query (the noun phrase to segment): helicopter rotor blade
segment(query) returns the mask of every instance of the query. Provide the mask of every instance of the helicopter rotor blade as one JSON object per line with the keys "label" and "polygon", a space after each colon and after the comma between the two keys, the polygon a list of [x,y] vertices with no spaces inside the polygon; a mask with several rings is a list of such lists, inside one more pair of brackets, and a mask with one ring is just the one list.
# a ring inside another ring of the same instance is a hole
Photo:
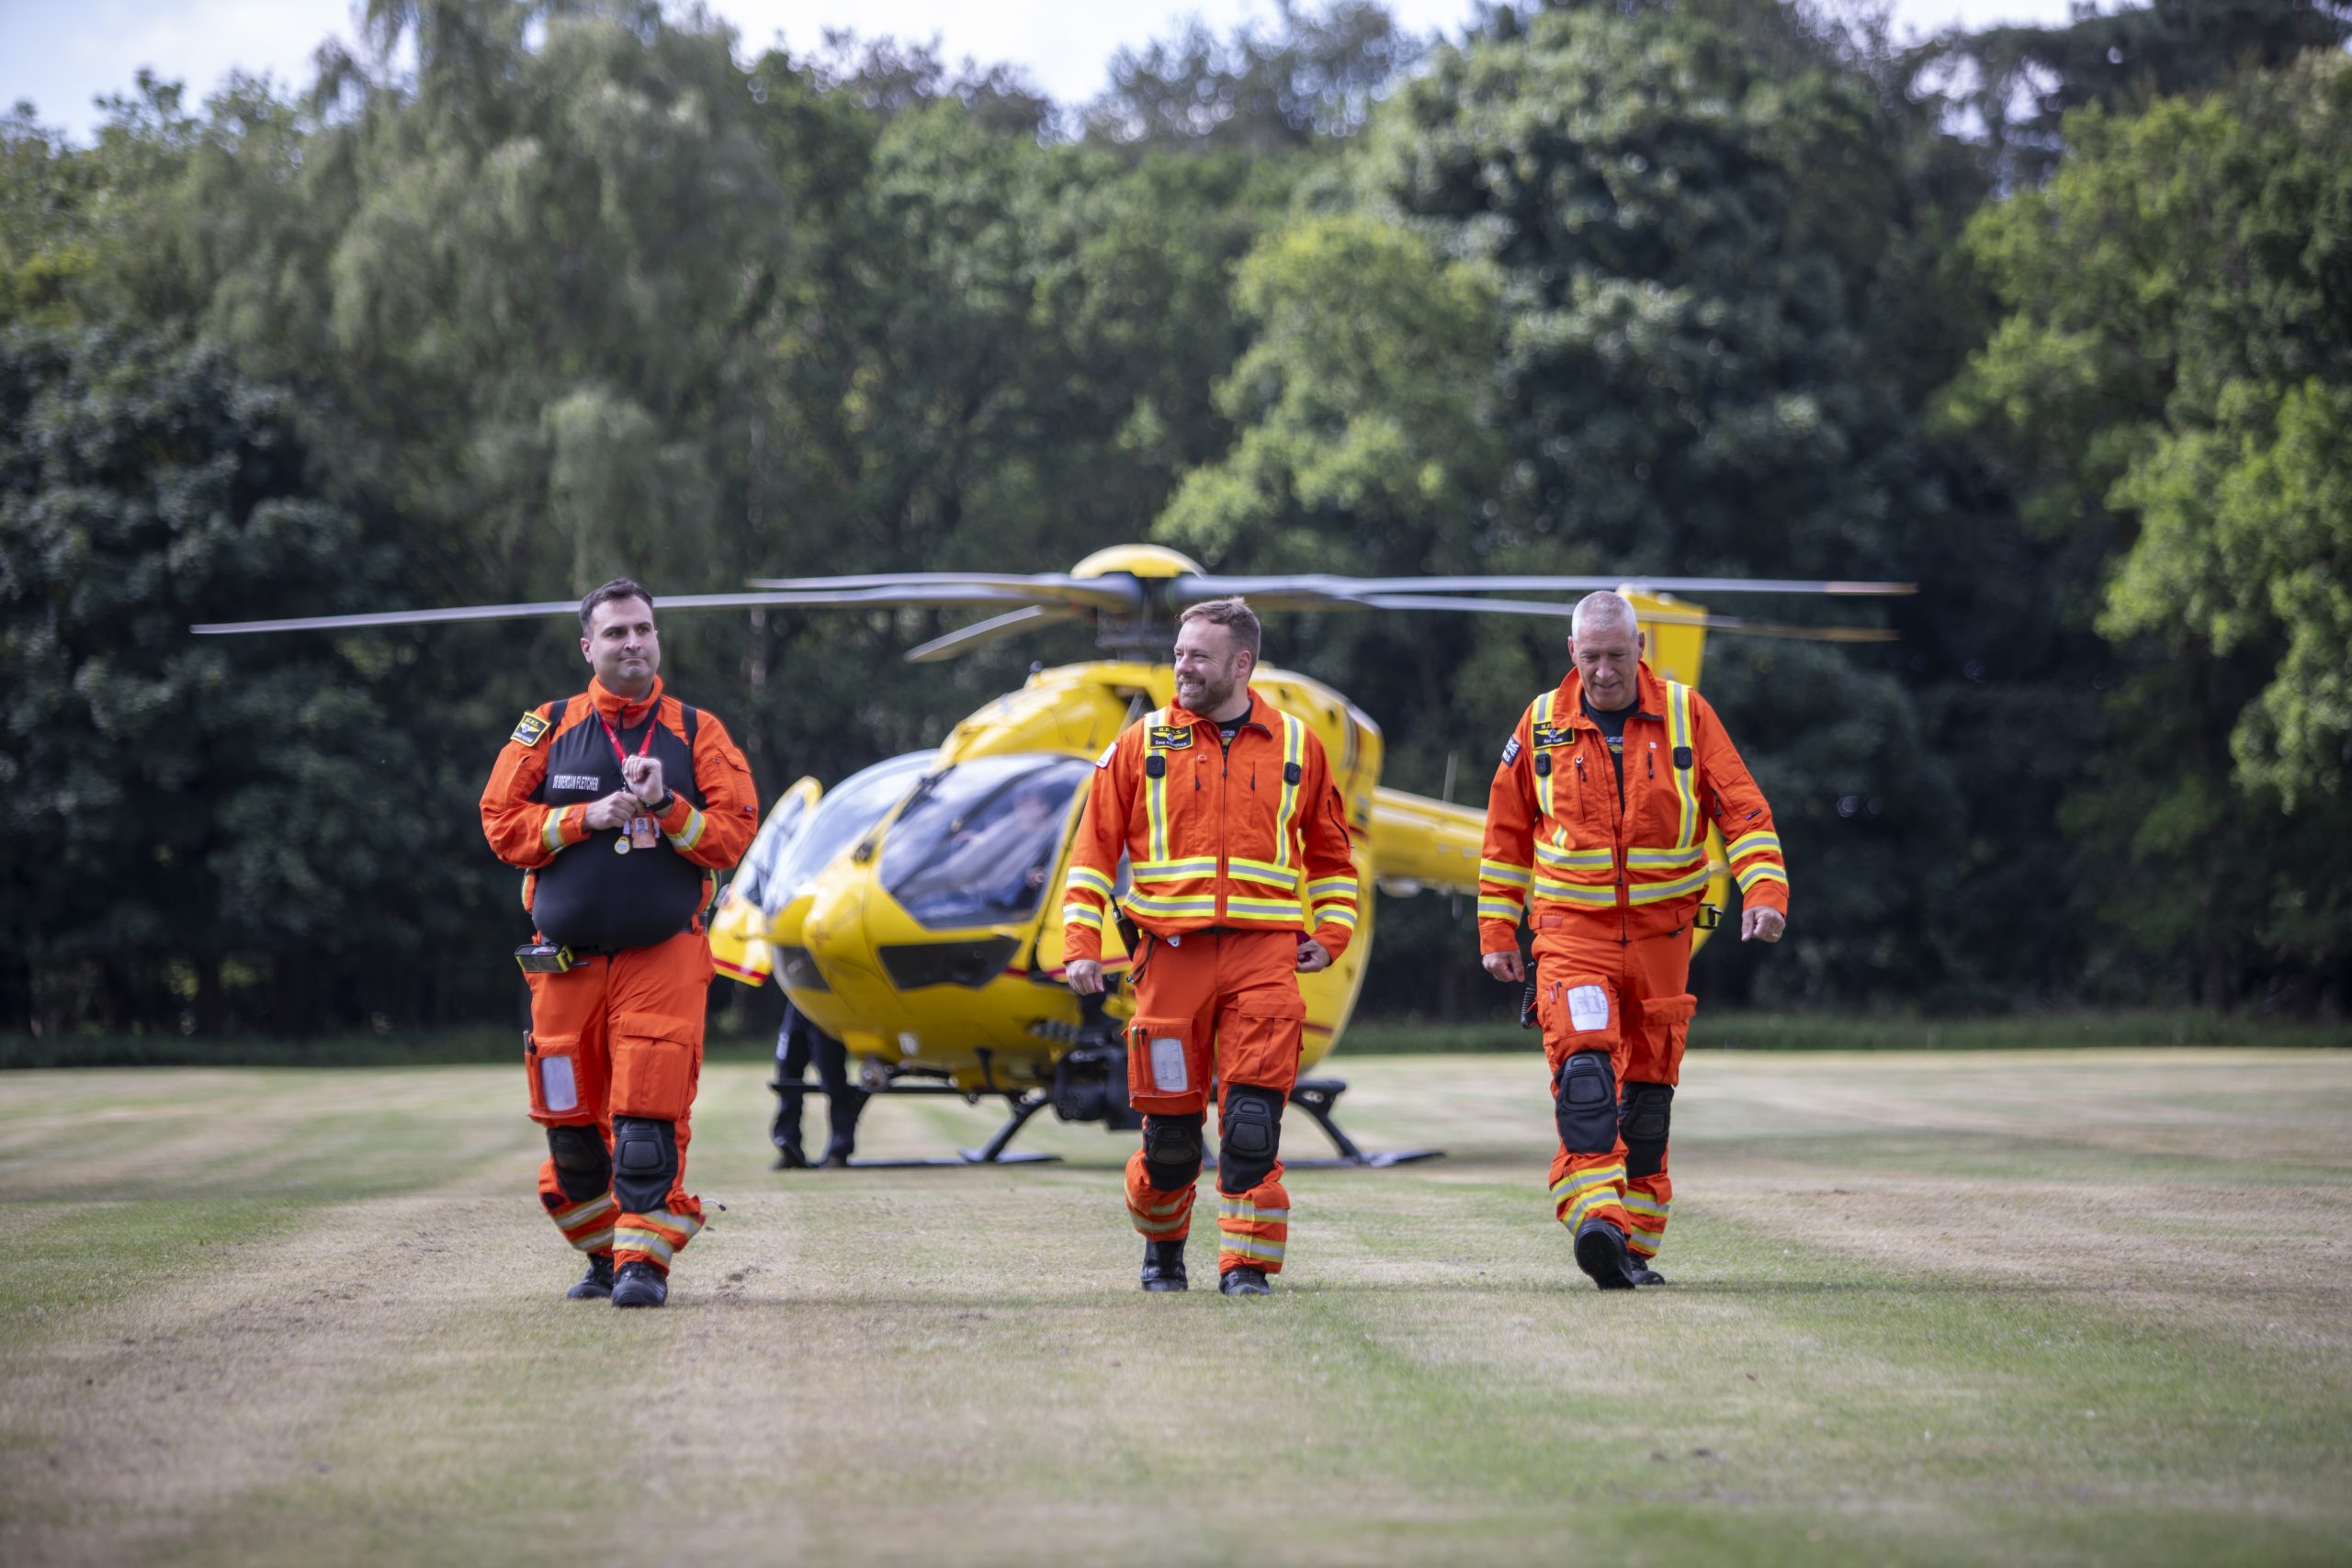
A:
{"label": "helicopter rotor blade", "polygon": [[[906,572],[803,578],[752,579],[752,585],[760,589],[854,595],[841,602],[872,604],[893,603],[914,606],[993,602],[1127,613],[1142,608],[1145,592],[1135,580],[1118,577],[1078,579],[1063,574],[1010,574],[970,572]],[[995,596],[988,600],[958,596],[982,590]]]}
{"label": "helicopter rotor blade", "polygon": [[[578,615],[577,600],[441,608],[196,625],[189,629],[200,636],[486,621]],[[785,592],[741,592],[721,593],[662,595],[657,603],[657,611],[727,608],[899,606],[910,602],[888,592],[809,593]],[[1019,603],[1016,595],[978,588],[950,592],[944,589],[919,603],[944,605]]]}
{"label": "helicopter rotor blade", "polygon": [[1511,592],[1585,592],[1627,589],[1690,594],[1743,592],[1845,596],[1903,596],[1917,592],[1913,582],[1622,575],[1555,576],[1503,575],[1416,578],[1350,578],[1314,573],[1277,576],[1204,576],[1175,579],[1169,587],[1170,603],[1185,604],[1230,595],[1244,595],[1271,608],[1312,608],[1357,598],[1367,592],[1430,595]]}
{"label": "helicopter rotor blade", "polygon": [[[1838,643],[1883,643],[1900,640],[1897,633],[1884,627],[1813,626],[1749,620],[1742,617],[1656,610],[1641,617],[1643,623],[1691,626],[1741,635]],[[1575,611],[1572,604],[1541,601],[1457,598],[1440,595],[1366,593],[1342,604],[1385,610],[1473,612],[1569,619]]]}
{"label": "helicopter rotor blade", "polygon": [[962,655],[1042,625],[1071,622],[1080,618],[1079,611],[1067,608],[1030,605],[970,625],[909,649],[903,656],[908,662],[922,663],[939,661]]}

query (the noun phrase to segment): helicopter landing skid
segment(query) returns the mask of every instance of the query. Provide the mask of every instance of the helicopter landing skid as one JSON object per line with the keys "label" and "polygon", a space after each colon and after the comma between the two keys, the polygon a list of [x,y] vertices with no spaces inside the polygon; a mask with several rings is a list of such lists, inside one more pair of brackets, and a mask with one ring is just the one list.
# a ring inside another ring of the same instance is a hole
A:
{"label": "helicopter landing skid", "polygon": [[[983,1164],[996,1165],[1059,1163],[1060,1155],[1040,1152],[1007,1153],[1007,1145],[1028,1121],[1050,1103],[1050,1096],[1039,1089],[1023,1092],[1002,1092],[1011,1112],[1006,1122],[981,1149],[960,1149],[955,1157],[850,1158],[848,1168],[855,1169],[954,1168]],[[879,1091],[884,1096],[916,1095],[950,1095],[967,1100],[972,1097],[949,1084],[901,1084]],[[804,1093],[823,1095],[828,1092],[821,1084],[805,1083],[799,1086]]]}
{"label": "helicopter landing skid", "polygon": [[1313,1118],[1339,1152],[1339,1157],[1324,1159],[1284,1159],[1285,1168],[1299,1169],[1335,1168],[1381,1168],[1442,1156],[1444,1151],[1436,1149],[1408,1149],[1366,1153],[1334,1121],[1332,1109],[1348,1086],[1343,1079],[1301,1079],[1294,1086],[1288,1100]]}

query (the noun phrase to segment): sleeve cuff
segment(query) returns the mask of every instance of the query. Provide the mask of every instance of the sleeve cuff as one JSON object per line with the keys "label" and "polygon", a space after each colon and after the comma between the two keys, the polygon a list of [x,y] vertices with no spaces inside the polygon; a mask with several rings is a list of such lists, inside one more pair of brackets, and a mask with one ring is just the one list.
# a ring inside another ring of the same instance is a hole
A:
{"label": "sleeve cuff", "polygon": [[1352,936],[1352,931],[1349,928],[1327,922],[1316,927],[1311,938],[1325,949],[1335,962],[1346,952]]}
{"label": "sleeve cuff", "polygon": [[1480,950],[1482,954],[1518,951],[1518,922],[1488,919],[1479,920]]}

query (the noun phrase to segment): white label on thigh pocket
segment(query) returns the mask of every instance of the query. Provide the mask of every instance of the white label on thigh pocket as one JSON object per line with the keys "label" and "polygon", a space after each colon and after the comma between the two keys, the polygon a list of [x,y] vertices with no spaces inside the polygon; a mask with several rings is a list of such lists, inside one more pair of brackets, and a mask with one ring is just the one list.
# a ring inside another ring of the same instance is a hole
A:
{"label": "white label on thigh pocket", "polygon": [[539,1068],[541,1095],[547,1110],[551,1112],[567,1111],[576,1108],[579,1102],[572,1059],[564,1055],[548,1055],[539,1057]]}
{"label": "white label on thigh pocket", "polygon": [[1600,986],[1583,985],[1571,987],[1566,994],[1572,1028],[1578,1032],[1606,1028],[1610,1018],[1610,1004],[1607,992]]}
{"label": "white label on thigh pocket", "polygon": [[1149,1045],[1151,1075],[1156,1087],[1163,1092],[1183,1092],[1189,1089],[1189,1078],[1182,1038],[1162,1036],[1152,1039]]}

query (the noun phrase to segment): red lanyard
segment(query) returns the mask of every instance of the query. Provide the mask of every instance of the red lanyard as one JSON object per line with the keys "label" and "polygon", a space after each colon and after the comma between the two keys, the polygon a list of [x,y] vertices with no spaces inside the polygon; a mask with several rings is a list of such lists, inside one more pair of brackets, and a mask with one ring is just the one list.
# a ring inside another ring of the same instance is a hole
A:
{"label": "red lanyard", "polygon": [[[624,750],[617,730],[610,721],[606,720],[599,710],[597,715],[616,757],[622,765],[622,785],[627,788],[626,764],[629,755]],[[646,722],[646,732],[635,753],[640,757],[647,755],[656,728],[655,713],[649,707]]]}

